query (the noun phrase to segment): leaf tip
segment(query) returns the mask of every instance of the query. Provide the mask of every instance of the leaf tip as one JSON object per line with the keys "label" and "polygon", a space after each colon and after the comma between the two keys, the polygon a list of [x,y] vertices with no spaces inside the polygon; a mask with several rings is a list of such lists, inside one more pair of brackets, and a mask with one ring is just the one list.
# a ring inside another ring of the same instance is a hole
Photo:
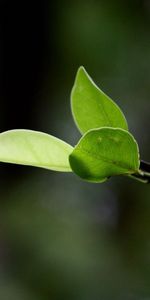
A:
{"label": "leaf tip", "polygon": [[76,79],[82,77],[82,76],[86,76],[87,78],[88,74],[84,66],[80,66],[77,71]]}
{"label": "leaf tip", "polygon": [[78,72],[85,72],[86,71],[84,66],[81,65],[78,69],[77,73]]}

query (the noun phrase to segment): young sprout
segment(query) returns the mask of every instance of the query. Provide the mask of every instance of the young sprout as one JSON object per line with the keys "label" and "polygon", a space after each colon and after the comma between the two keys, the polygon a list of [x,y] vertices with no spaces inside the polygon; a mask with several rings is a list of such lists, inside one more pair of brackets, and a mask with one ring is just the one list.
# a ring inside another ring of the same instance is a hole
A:
{"label": "young sprout", "polygon": [[67,172],[73,172],[81,178],[90,182],[104,182],[112,176],[121,175],[125,175],[145,183],[150,183],[150,164],[140,160],[138,144],[128,129],[128,125],[125,117],[119,106],[97,87],[84,68],[80,67],[77,73],[71,95],[71,109],[74,120],[82,136],[78,143],[74,148],[65,142],[51,135],[39,132],[28,130],[12,130],[4,132],[0,134],[0,162],[19,164],[49,169],[54,171]]}

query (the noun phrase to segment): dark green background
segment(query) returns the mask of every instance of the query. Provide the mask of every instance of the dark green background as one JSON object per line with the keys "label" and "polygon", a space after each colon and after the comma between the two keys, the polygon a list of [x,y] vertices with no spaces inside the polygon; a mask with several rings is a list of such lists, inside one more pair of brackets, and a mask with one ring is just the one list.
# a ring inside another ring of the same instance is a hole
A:
{"label": "dark green background", "polygon": [[[72,174],[57,173],[35,168],[0,164],[0,300],[59,300],[63,299],[80,300],[150,300],[150,186],[122,177],[116,177],[103,184],[95,184],[85,183]],[[83,64],[97,84],[118,103],[126,115],[130,130],[138,141],[142,158],[150,161],[150,143],[149,139],[150,117],[150,4],[149,0],[116,1],[66,1],[14,1],[0,0],[0,130],[23,128],[43,131],[63,139],[73,145],[77,142],[80,135],[74,125],[70,109],[70,93],[77,68]]]}

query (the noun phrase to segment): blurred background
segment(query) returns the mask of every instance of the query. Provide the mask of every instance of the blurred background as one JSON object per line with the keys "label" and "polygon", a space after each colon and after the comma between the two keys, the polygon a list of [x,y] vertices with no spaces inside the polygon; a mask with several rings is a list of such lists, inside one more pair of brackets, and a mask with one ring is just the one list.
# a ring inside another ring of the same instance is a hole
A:
{"label": "blurred background", "polygon": [[[58,300],[62,299],[81,300],[150,300],[150,186],[122,177],[116,177],[103,184],[92,184],[84,182],[71,173],[65,174],[29,167],[1,164],[0,169],[0,300]],[[70,109],[70,94],[77,69],[80,65],[84,66],[94,80],[123,110],[129,123],[130,130],[136,138],[139,144],[142,158],[150,162],[150,142],[149,138],[150,120],[150,0],[116,0],[62,1],[58,0],[20,1],[0,0],[0,131],[17,128],[22,128],[43,131],[56,136],[73,145],[78,141],[80,135],[73,122]]]}

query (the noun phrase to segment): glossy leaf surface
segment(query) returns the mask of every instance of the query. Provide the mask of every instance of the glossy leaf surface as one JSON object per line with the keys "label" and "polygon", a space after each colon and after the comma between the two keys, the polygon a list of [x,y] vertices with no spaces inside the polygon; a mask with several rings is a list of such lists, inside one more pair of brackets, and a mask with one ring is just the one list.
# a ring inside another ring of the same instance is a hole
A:
{"label": "glossy leaf surface", "polygon": [[83,67],[80,67],[77,73],[74,85],[72,90],[71,97],[71,106],[72,112],[75,122],[81,133],[85,133],[91,129],[103,127],[115,127],[124,129],[128,131],[128,125],[123,113],[117,105],[104,93],[97,87]]}

